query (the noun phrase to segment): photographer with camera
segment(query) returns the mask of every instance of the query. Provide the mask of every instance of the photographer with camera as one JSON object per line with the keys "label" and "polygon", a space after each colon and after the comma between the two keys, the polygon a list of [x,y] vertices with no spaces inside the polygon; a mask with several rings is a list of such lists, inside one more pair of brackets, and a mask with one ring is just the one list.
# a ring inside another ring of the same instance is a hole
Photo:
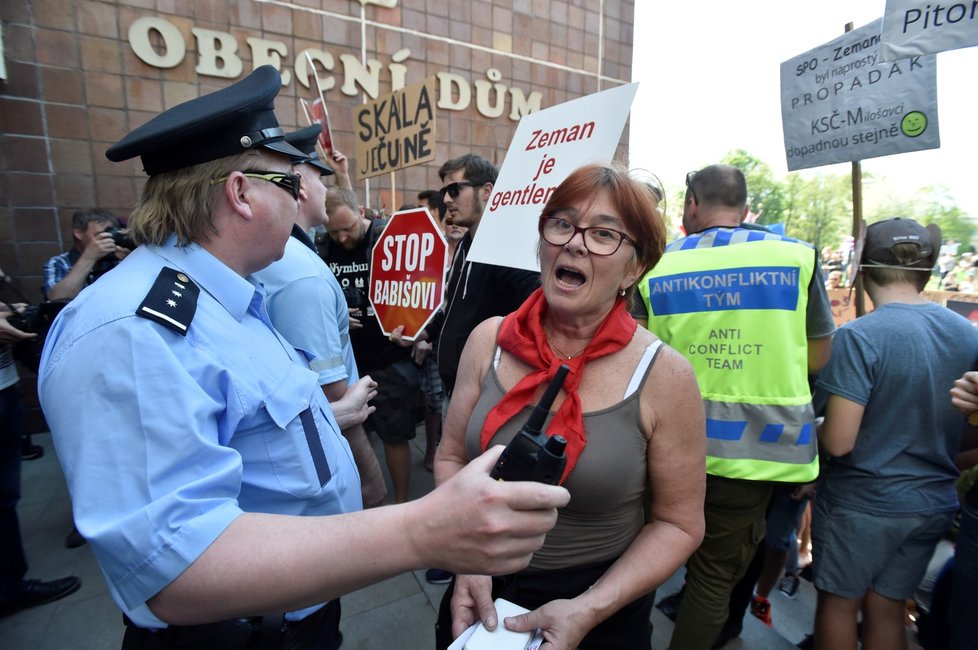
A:
{"label": "photographer with camera", "polygon": [[76,591],[81,584],[78,578],[71,576],[52,581],[24,580],[28,567],[20,534],[17,506],[20,496],[21,445],[24,427],[24,413],[18,390],[19,377],[12,354],[12,344],[34,339],[37,335],[19,330],[8,322],[8,318],[17,315],[20,306],[0,303],[0,559],[0,618],[28,608],[57,600]]}
{"label": "photographer with camera", "polygon": [[42,290],[47,300],[72,299],[84,288],[113,268],[135,248],[129,238],[120,231],[119,220],[106,210],[94,208],[75,212],[72,219],[73,246],[71,250],[49,259],[44,268],[45,285]]}

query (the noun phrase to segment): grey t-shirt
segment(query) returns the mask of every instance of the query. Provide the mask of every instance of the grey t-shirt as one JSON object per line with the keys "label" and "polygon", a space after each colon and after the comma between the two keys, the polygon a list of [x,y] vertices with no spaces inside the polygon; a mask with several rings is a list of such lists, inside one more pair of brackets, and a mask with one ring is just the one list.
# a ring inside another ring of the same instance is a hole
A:
{"label": "grey t-shirt", "polygon": [[978,331],[968,320],[937,304],[887,304],[841,327],[835,334],[830,361],[817,380],[818,388],[866,407],[853,452],[824,462],[817,497],[862,512],[895,517],[956,509],[958,503],[953,481],[959,476],[953,460],[959,445],[963,417],[950,403],[949,391],[954,380],[975,366],[978,355]]}

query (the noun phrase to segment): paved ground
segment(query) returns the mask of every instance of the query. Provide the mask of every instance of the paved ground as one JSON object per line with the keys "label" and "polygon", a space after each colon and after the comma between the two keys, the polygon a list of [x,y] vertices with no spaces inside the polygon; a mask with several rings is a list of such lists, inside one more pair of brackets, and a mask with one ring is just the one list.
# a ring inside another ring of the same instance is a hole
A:
{"label": "paved ground", "polygon": [[[62,543],[71,526],[70,510],[62,474],[48,435],[36,435],[35,440],[47,449],[44,458],[23,463],[23,496],[20,506],[21,524],[31,569],[28,577],[49,579],[74,573],[84,581],[80,591],[55,603],[27,610],[0,620],[0,647],[9,650],[102,650],[120,647],[123,630],[120,613],[109,596],[89,547],[67,550]],[[364,650],[427,650],[434,647],[433,624],[444,587],[426,584],[422,571],[404,574],[344,597],[342,628],[345,637],[344,648]],[[742,636],[725,647],[731,650],[788,650],[810,630],[815,592],[805,580],[797,597],[791,601],[776,592],[772,597],[774,620],[773,631],[747,615]],[[412,495],[420,496],[432,488],[432,477],[422,466],[424,435],[420,428],[416,444]],[[672,623],[654,609],[653,648],[666,648]],[[678,573],[660,589],[657,599],[676,590],[683,580]]]}

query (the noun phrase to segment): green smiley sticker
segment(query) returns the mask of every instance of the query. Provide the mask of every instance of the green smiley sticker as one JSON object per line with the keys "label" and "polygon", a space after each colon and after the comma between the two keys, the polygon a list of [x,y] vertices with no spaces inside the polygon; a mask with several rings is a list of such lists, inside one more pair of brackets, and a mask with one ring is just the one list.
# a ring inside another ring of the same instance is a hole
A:
{"label": "green smiley sticker", "polygon": [[923,133],[926,129],[928,124],[927,116],[923,113],[919,111],[911,111],[902,118],[901,125],[901,130],[904,135],[912,138],[917,137]]}

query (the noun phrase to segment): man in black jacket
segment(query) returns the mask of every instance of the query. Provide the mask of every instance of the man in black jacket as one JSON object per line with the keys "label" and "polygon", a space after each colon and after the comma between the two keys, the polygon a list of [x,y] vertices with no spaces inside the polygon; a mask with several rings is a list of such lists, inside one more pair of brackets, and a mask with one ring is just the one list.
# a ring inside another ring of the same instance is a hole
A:
{"label": "man in black jacket", "polygon": [[447,209],[446,222],[470,229],[458,246],[449,274],[445,313],[440,330],[432,337],[436,342],[439,370],[449,398],[453,389],[461,353],[469,334],[483,320],[515,311],[540,284],[539,272],[467,261],[467,256],[498,174],[496,167],[486,159],[474,154],[467,154],[442,164],[438,174],[445,185],[440,192]]}
{"label": "man in black jacket", "polygon": [[[439,372],[445,387],[446,402],[442,409],[443,418],[447,412],[463,348],[471,331],[485,319],[514,312],[540,284],[539,272],[468,261],[467,256],[498,174],[497,168],[486,159],[475,154],[467,154],[443,163],[438,173],[444,185],[440,192],[447,213],[444,223],[469,228],[457,247],[447,280],[448,285],[444,310],[429,325],[421,337],[430,339],[435,347]],[[451,582],[451,572],[432,568],[425,573],[429,583],[442,584]],[[396,330],[393,339],[400,338]]]}

